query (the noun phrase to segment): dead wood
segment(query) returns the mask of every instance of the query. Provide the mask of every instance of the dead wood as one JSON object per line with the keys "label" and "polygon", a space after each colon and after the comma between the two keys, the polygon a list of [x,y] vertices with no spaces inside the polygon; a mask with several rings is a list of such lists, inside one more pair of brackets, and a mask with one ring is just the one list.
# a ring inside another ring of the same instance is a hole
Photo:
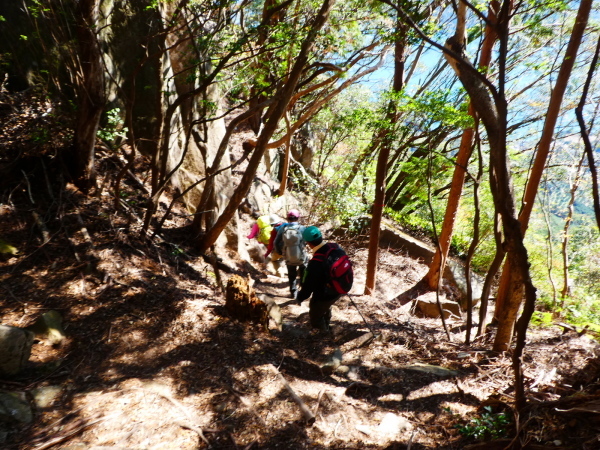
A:
{"label": "dead wood", "polygon": [[301,411],[306,422],[310,425],[314,424],[316,418],[315,416],[302,399],[298,396],[279,371],[275,366],[272,366],[277,374],[277,376],[284,386],[288,391],[294,401],[299,407]]}
{"label": "dead wood", "polygon": [[72,424],[68,425],[68,429],[63,434],[35,447],[34,446],[34,450],[44,450],[50,448],[63,442],[69,439],[78,434],[87,428],[95,424],[103,421],[109,418],[108,417],[104,417],[90,422],[84,419],[80,419],[76,421]]}
{"label": "dead wood", "polygon": [[47,244],[50,240],[50,234],[48,229],[44,222],[42,220],[40,216],[34,211],[33,210],[32,214],[37,225],[42,233],[43,239],[43,244]]}
{"label": "dead wood", "polygon": [[365,345],[375,338],[375,336],[372,332],[368,332],[354,339],[343,344],[339,349],[342,353],[342,354],[363,346]]}
{"label": "dead wood", "polygon": [[267,304],[257,296],[255,291],[252,287],[253,281],[250,277],[246,279],[238,275],[233,275],[227,282],[227,286],[225,290],[225,306],[229,314],[234,318],[241,321],[250,321],[254,323],[262,325],[264,331],[268,331],[269,315],[269,310],[274,306],[272,304],[270,309]]}

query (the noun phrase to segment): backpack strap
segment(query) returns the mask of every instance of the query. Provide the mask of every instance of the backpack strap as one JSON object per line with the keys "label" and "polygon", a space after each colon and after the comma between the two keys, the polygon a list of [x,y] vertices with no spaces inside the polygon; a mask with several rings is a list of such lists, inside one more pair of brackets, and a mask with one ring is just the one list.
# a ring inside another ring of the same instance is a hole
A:
{"label": "backpack strap", "polygon": [[331,252],[339,247],[337,244],[333,243],[327,243],[327,244],[321,248],[323,248],[327,247],[325,253],[320,252],[315,254],[312,258],[312,260],[320,262],[326,261],[329,256]]}

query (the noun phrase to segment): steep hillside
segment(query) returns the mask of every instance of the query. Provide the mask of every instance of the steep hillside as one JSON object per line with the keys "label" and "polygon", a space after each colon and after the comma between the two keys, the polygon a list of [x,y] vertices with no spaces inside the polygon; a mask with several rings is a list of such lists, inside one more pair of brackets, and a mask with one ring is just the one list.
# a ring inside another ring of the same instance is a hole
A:
{"label": "steep hillside", "polygon": [[[0,380],[0,389],[31,409],[31,420],[1,412],[0,441],[2,448],[268,449],[335,448],[425,449],[506,448],[512,441],[528,448],[598,449],[599,347],[588,335],[557,327],[531,330],[524,365],[531,406],[521,416],[517,435],[511,406],[513,377],[509,355],[489,354],[489,333],[464,346],[464,320],[450,317],[448,337],[439,320],[414,317],[408,304],[402,307],[390,300],[419,280],[427,268],[401,252],[382,249],[377,293],[363,297],[366,235],[339,239],[356,264],[356,282],[351,300],[345,297],[334,306],[332,334],[316,334],[308,328],[307,305],[298,306],[287,297],[286,279],[275,276],[263,263],[243,261],[233,252],[224,252],[215,259],[197,254],[190,244],[188,212],[178,209],[166,221],[160,236],[151,237],[140,235],[144,199],[137,184],[146,178],[147,161],[138,159],[134,176],[124,180],[118,210],[109,186],[121,164],[115,154],[98,154],[99,190],[87,198],[66,181],[51,146],[12,167],[12,179],[6,179],[1,192],[0,237],[19,251],[0,255],[0,311],[3,325],[30,326],[42,313],[52,310],[61,313],[66,339],[58,346],[41,337],[35,343],[29,364],[20,375]],[[254,280],[254,289],[273,298],[282,311],[281,331],[272,322],[268,333],[260,327],[232,320],[226,310],[221,285],[235,273]],[[283,379],[317,419],[309,426]],[[16,143],[0,142],[4,156]],[[342,359],[333,372],[328,365],[336,355]],[[240,212],[240,219],[249,225],[250,217]],[[377,338],[361,340],[371,330]],[[169,199],[162,200],[159,219]],[[495,442],[477,444],[492,436]]]}

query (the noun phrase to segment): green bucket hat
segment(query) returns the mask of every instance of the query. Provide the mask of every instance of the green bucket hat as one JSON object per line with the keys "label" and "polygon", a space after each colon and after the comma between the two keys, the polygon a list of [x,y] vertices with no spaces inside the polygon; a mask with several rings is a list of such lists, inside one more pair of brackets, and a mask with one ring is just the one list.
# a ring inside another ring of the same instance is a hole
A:
{"label": "green bucket hat", "polygon": [[314,226],[310,226],[306,228],[305,229],[302,234],[304,241],[308,242],[312,242],[317,240],[322,237],[322,235],[320,231],[317,227]]}

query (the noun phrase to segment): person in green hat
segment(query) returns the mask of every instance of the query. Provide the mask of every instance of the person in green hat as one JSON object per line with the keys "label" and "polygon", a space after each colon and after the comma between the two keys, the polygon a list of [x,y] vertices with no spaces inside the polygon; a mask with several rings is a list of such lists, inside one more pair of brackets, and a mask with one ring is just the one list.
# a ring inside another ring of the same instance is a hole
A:
{"label": "person in green hat", "polygon": [[309,226],[303,232],[303,240],[308,244],[312,251],[313,255],[306,268],[301,289],[297,296],[296,302],[300,304],[311,296],[309,307],[309,314],[311,326],[321,331],[328,331],[330,326],[331,314],[331,306],[342,296],[330,284],[330,279],[328,278],[329,268],[326,257],[332,249],[345,254],[338,244],[325,242],[319,229],[314,226]]}

